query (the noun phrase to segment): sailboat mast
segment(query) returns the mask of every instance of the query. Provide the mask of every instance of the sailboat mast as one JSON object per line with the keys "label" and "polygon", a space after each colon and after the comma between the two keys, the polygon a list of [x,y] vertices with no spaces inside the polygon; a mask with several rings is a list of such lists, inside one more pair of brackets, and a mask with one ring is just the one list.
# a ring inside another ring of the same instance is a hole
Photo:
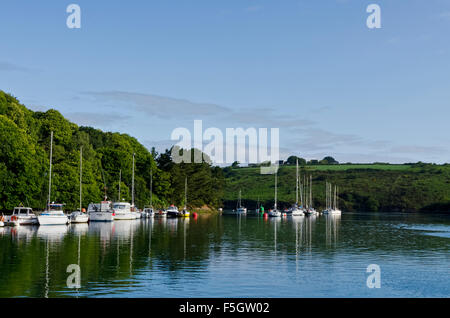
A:
{"label": "sailboat mast", "polygon": [[49,206],[51,202],[51,185],[52,177],[51,179],[52,173],[52,154],[53,136],[53,131],[51,131],[50,151],[50,158],[49,175],[49,189],[48,198],[48,202],[47,206]]}
{"label": "sailboat mast", "polygon": [[133,153],[133,159],[132,176],[132,205],[134,208],[134,181],[135,165],[135,153]]}
{"label": "sailboat mast", "polygon": [[118,200],[120,203],[121,195],[121,170],[120,168],[119,175],[119,187]]}
{"label": "sailboat mast", "polygon": [[310,175],[310,204],[312,208],[312,175]]}
{"label": "sailboat mast", "polygon": [[184,199],[185,205],[185,209],[187,209],[187,177],[185,177],[185,201]]}
{"label": "sailboat mast", "polygon": [[82,209],[82,147],[80,147],[80,210],[79,210],[81,213]]}
{"label": "sailboat mast", "polygon": [[298,159],[297,157],[296,164],[296,206],[298,206],[298,190],[299,192],[298,186],[299,180],[298,163]]}
{"label": "sailboat mast", "polygon": [[152,209],[152,170],[151,168],[150,177],[150,206]]}
{"label": "sailboat mast", "polygon": [[336,209],[338,209],[338,202],[339,196],[338,198],[339,189],[337,186],[336,195]]}
{"label": "sailboat mast", "polygon": [[335,184],[334,191],[333,205],[333,209],[336,209],[336,186]]}
{"label": "sailboat mast", "polygon": [[277,173],[275,173],[275,197],[274,210],[277,210]]}

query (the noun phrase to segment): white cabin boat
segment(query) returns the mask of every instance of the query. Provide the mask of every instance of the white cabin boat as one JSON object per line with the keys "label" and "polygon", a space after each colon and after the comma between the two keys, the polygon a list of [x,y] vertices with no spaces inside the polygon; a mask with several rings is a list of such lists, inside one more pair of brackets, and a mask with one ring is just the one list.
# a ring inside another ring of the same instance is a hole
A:
{"label": "white cabin boat", "polygon": [[114,221],[114,217],[115,215],[114,211],[111,206],[111,201],[109,201],[105,200],[97,204],[92,203],[88,205],[88,211],[89,219],[90,221],[101,222],[110,222]]}
{"label": "white cabin boat", "polygon": [[13,214],[5,221],[7,222],[11,222],[18,221],[19,225],[33,225],[38,224],[38,220],[35,214],[33,213],[32,208],[26,207],[15,207],[13,211]]}
{"label": "white cabin boat", "polygon": [[64,225],[69,223],[69,219],[65,213],[63,211],[63,204],[54,203],[50,203],[52,204],[49,204],[47,210],[46,210],[37,216],[39,224],[40,225]]}
{"label": "white cabin boat", "polygon": [[75,211],[70,214],[69,217],[71,223],[87,223],[89,220],[89,215],[82,211]]}
{"label": "white cabin boat", "polygon": [[142,213],[142,217],[145,218],[153,218],[155,214],[155,212],[152,207],[149,207],[145,208],[144,206],[144,209]]}
{"label": "white cabin boat", "polygon": [[179,211],[177,207],[172,204],[166,211],[167,217],[178,217],[182,216],[180,211]]}
{"label": "white cabin boat", "polygon": [[113,205],[114,216],[114,220],[133,220],[137,218],[136,213],[131,211],[131,204],[127,202],[115,202]]}

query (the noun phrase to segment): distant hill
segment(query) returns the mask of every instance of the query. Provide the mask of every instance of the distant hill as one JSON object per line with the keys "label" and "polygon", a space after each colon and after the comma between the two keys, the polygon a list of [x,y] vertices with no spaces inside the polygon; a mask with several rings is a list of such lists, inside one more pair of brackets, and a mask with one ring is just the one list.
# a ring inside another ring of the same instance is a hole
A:
{"label": "distant hill", "polygon": [[[339,187],[339,205],[345,211],[439,211],[450,212],[450,164],[440,165],[418,163],[418,164],[393,165],[389,164],[359,164],[305,165],[300,167],[301,179],[305,174],[313,176],[313,199],[315,207],[323,208],[325,203],[325,181],[331,182]],[[274,190],[274,175],[260,175],[260,168],[233,168],[229,167],[224,169],[226,180],[224,203],[227,208],[235,208],[238,191],[242,188],[242,198],[247,208],[255,209],[258,199],[268,208],[273,206]],[[278,194],[279,206],[288,207],[295,201],[295,166],[281,166],[278,173]]]}

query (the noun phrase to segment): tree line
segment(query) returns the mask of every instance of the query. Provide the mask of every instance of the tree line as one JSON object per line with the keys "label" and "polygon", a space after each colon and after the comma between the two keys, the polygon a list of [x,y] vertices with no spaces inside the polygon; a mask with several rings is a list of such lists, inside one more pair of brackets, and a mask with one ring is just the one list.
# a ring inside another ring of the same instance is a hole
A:
{"label": "tree line", "polygon": [[216,208],[220,206],[224,183],[224,177],[220,168],[214,167],[208,162],[188,164],[174,164],[171,155],[171,148],[158,155],[154,149],[150,152],[134,138],[126,134],[106,132],[90,127],[80,127],[64,118],[59,112],[53,109],[43,112],[29,110],[10,94],[0,91],[0,210],[6,212],[21,204],[38,209],[44,209],[47,201],[50,140],[50,131],[54,133],[52,180],[52,201],[64,203],[67,210],[76,209],[79,205],[79,180],[80,148],[83,148],[82,194],[84,208],[91,202],[98,202],[102,200],[105,192],[110,200],[119,200],[119,179],[122,199],[131,202],[132,158],[135,152],[135,203],[139,208],[150,204],[150,180],[152,174],[153,206],[162,207],[172,204],[184,205],[184,181],[188,178],[188,207],[206,206]]}

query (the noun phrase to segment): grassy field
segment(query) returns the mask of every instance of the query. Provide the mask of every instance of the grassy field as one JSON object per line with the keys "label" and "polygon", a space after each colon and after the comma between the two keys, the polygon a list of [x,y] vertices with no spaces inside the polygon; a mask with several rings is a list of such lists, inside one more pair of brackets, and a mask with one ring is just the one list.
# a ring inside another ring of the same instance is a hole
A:
{"label": "grassy field", "polygon": [[[333,165],[313,165],[303,166],[299,168],[309,171],[342,171],[352,169],[364,169],[385,170],[396,170],[394,171],[403,170],[401,171],[412,169],[414,165],[404,164],[337,164]],[[238,169],[254,171],[261,169],[258,167],[243,167]],[[289,166],[285,165],[280,167],[284,169],[295,169],[295,166]]]}
{"label": "grassy field", "polygon": [[[313,175],[313,197],[314,205],[318,208],[323,208],[325,200],[325,182],[327,181],[337,185],[340,189],[339,204],[346,211],[417,211],[434,205],[445,206],[450,200],[450,165],[431,165],[421,164],[401,165],[379,164],[343,164],[341,165],[328,165],[306,166],[300,167],[301,180],[306,175]],[[253,209],[259,199],[265,206],[269,207],[273,205],[274,191],[274,175],[261,175],[259,167],[225,169],[226,185],[224,202],[226,207],[231,208],[235,207],[238,193],[242,189],[242,198],[247,207]],[[278,173],[278,191],[279,205],[286,207],[295,202],[295,166],[280,166]]]}

